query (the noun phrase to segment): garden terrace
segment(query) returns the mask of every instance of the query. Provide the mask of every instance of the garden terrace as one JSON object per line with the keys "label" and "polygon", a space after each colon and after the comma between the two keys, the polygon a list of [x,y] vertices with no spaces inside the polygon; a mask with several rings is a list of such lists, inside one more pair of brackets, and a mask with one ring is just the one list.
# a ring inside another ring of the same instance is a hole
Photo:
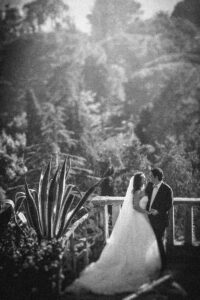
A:
{"label": "garden terrace", "polygon": [[[174,299],[174,294],[177,299],[199,299],[200,289],[198,282],[198,276],[200,276],[200,269],[199,265],[200,259],[200,240],[197,213],[200,207],[200,198],[184,198],[176,197],[174,199],[172,208],[170,212],[170,220],[168,229],[166,235],[166,249],[169,263],[168,265],[168,269],[158,281],[154,282],[152,286],[148,286],[147,290],[137,295],[121,295],[117,297],[112,297],[85,295],[80,295],[80,299],[137,299],[155,299],[155,295],[158,293],[166,297],[165,299]],[[97,196],[92,199],[92,203],[98,208],[96,215],[96,223],[103,228],[104,238],[107,239],[110,234],[118,216],[123,201],[123,197]],[[163,299],[165,298],[156,298],[157,299]],[[88,258],[84,260],[87,262]]]}
{"label": "garden terrace", "polygon": [[[173,205],[170,211],[170,220],[169,225],[166,236],[166,241],[167,247],[184,246],[200,246],[200,239],[197,239],[198,234],[197,230],[198,230],[195,218],[195,208],[200,207],[200,198],[184,198],[176,197],[173,201]],[[124,198],[122,197],[98,196],[94,198],[93,197],[92,202],[94,205],[99,207],[99,211],[97,217],[97,221],[101,227],[103,225],[104,229],[105,239],[109,237],[111,230],[115,223],[119,213]],[[178,224],[178,220],[176,218],[179,212],[179,209],[182,209],[182,224]],[[178,237],[178,232],[180,232]]]}

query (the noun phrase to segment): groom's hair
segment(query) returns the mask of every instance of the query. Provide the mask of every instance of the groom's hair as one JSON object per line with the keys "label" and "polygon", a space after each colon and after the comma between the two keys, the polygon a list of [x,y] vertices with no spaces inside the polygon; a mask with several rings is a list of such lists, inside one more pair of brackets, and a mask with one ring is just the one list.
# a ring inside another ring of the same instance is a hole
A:
{"label": "groom's hair", "polygon": [[157,177],[160,182],[163,178],[163,172],[161,168],[155,168],[151,170],[152,173],[154,177]]}

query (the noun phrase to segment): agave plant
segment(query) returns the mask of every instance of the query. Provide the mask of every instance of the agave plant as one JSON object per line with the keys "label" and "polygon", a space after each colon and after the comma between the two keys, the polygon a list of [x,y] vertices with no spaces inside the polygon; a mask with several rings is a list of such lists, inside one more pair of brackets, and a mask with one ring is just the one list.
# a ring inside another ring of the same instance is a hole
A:
{"label": "agave plant", "polygon": [[[91,187],[82,195],[76,186],[71,184],[65,184],[70,170],[70,160],[66,159],[61,167],[58,167],[52,179],[51,176],[51,160],[48,164],[45,171],[41,173],[38,189],[38,191],[30,189],[25,181],[25,192],[16,193],[16,207],[23,205],[28,223],[36,232],[40,239],[49,239],[56,238],[58,239],[62,237],[67,233],[70,224],[73,218],[96,188],[105,178],[112,175],[113,170],[109,169],[99,181]],[[74,206],[75,201],[76,205]]]}

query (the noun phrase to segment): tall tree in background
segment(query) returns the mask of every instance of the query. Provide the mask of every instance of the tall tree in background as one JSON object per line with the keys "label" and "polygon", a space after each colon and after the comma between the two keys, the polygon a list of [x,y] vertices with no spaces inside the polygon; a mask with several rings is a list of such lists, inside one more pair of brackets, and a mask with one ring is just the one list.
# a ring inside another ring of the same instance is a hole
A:
{"label": "tall tree in background", "polygon": [[27,146],[38,144],[41,139],[42,135],[41,136],[42,119],[41,114],[42,116],[42,111],[41,106],[38,101],[33,91],[34,90],[28,90],[25,97],[26,106],[27,122],[27,129],[26,133],[27,137]]}
{"label": "tall tree in background", "polygon": [[193,23],[199,27],[200,27],[200,4],[199,0],[185,0],[176,4],[176,5],[172,14],[173,17],[178,18],[176,17],[188,20],[192,23]]}
{"label": "tall tree in background", "polygon": [[[126,75],[125,77],[124,71],[120,66],[112,64],[111,65],[107,63],[106,54],[102,49],[103,57],[98,56],[94,53],[87,57],[85,62],[83,75],[84,75],[85,86],[86,90],[92,91],[94,95],[94,100],[96,104],[95,108],[93,112],[96,117],[97,122],[96,123],[96,127],[103,135],[105,137],[108,131],[106,130],[110,127],[109,132],[117,128],[121,121],[121,106],[125,99],[124,88],[123,84],[126,80]],[[117,116],[117,118],[114,117]]]}
{"label": "tall tree in background", "polygon": [[61,0],[56,1],[56,2],[52,0],[35,0],[24,5],[24,9],[26,12],[26,14],[24,26],[24,30],[26,30],[27,26],[25,25],[29,25],[29,28],[33,31],[31,32],[36,32],[42,29],[42,25],[45,25],[46,22],[50,20],[52,29],[57,27],[64,26],[68,26],[71,24],[68,12],[69,6]]}
{"label": "tall tree in background", "polygon": [[89,19],[92,25],[92,36],[97,40],[103,40],[114,35],[118,35],[120,32],[125,30],[130,22],[132,21],[135,13],[139,13],[140,5],[137,1],[131,0],[124,1],[122,0],[107,0],[103,1],[99,0],[96,0],[92,13],[89,17]]}
{"label": "tall tree in background", "polygon": [[188,71],[184,73],[184,70],[179,70],[179,72],[177,71],[174,77],[171,78],[167,86],[165,86],[161,92],[155,100],[153,105],[149,107],[143,109],[139,123],[137,125],[135,130],[138,135],[143,143],[148,143],[153,144],[157,141],[163,142],[167,136],[175,136],[176,140],[181,141],[182,137],[186,134],[187,136],[187,130],[191,124],[191,120],[194,120],[194,116],[198,114],[198,101],[194,97],[193,92],[195,87],[199,80],[198,70],[191,73],[188,81]]}

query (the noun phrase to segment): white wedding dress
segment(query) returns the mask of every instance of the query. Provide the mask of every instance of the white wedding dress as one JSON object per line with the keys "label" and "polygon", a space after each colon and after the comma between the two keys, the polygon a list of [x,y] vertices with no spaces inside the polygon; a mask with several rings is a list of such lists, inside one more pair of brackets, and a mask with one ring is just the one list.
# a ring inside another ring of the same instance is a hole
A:
{"label": "white wedding dress", "polygon": [[[132,292],[136,290],[142,285],[157,277],[161,265],[161,261],[156,239],[152,228],[146,214],[139,212],[133,208],[133,197],[132,193],[133,185],[133,177],[132,177],[118,218],[111,235],[97,262],[91,264],[81,273],[80,277],[73,282],[67,289],[68,292],[77,292],[85,289],[94,293],[111,295],[113,294],[125,292]],[[140,205],[146,200],[145,197],[140,200]]]}

